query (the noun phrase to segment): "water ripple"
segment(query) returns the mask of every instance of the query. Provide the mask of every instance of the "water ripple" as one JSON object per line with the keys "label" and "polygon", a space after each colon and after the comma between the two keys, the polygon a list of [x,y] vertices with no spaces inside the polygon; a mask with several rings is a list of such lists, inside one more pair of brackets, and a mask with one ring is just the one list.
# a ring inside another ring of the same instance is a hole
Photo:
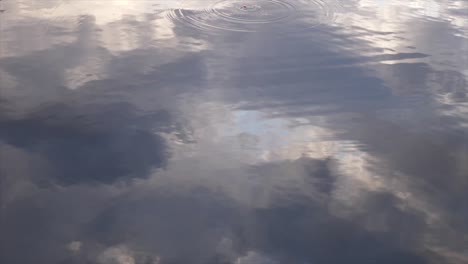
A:
{"label": "water ripple", "polygon": [[307,28],[314,27],[323,23],[329,23],[333,21],[336,14],[338,4],[334,1],[314,0],[301,1],[297,0],[261,0],[253,2],[242,0],[232,0],[208,1],[201,3],[199,1],[187,0],[180,3],[178,8],[172,9],[167,13],[167,17],[173,22],[210,32],[223,31],[250,32],[255,32],[267,29],[278,29],[281,25],[281,28],[289,31],[296,29],[295,25],[299,22],[305,23]]}

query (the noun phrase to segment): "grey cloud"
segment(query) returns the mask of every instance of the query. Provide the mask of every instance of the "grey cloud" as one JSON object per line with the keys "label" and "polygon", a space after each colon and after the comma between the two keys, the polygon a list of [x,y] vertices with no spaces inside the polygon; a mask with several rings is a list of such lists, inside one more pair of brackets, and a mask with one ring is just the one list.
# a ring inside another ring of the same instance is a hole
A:
{"label": "grey cloud", "polygon": [[[255,210],[253,224],[246,233],[251,239],[252,247],[258,248],[271,254],[286,263],[312,263],[316,262],[337,263],[349,262],[370,263],[427,263],[424,257],[394,241],[386,233],[372,232],[367,231],[358,224],[331,216],[326,210],[308,205],[290,205],[286,207],[281,207]],[[374,214],[370,210],[368,214]]]}
{"label": "grey cloud", "polygon": [[140,250],[147,252],[153,252],[161,257],[164,263],[210,263],[215,257],[215,249],[223,237],[230,235],[232,224],[240,219],[239,207],[221,194],[203,187],[195,187],[190,189],[185,193],[167,190],[156,190],[150,193],[146,193],[138,197],[125,197],[114,202],[112,206],[107,209],[89,224],[87,235],[105,244],[117,244],[122,243],[131,244]]}
{"label": "grey cloud", "polygon": [[[325,200],[312,196],[307,196],[294,189],[281,188],[277,190],[277,195],[273,196],[269,206],[265,208],[251,208],[247,216],[246,224],[241,227],[242,231],[237,233],[242,235],[239,239],[245,243],[245,247],[265,253],[281,263],[340,263],[347,262],[370,263],[428,263],[425,254],[420,250],[422,235],[425,231],[426,225],[423,216],[414,212],[401,209],[401,201],[391,193],[362,191],[364,203],[355,205],[353,215],[345,217],[335,215],[331,209],[334,200],[331,191],[335,189],[335,177],[347,176],[337,175],[332,160],[318,160],[302,158],[290,163],[286,162],[264,164],[263,168],[257,169],[263,178],[268,178],[273,173],[284,172],[283,177],[288,177],[291,166],[302,168],[303,173],[306,180],[303,184],[311,191],[319,191],[326,194]],[[373,228],[375,224],[383,225],[378,228]]]}
{"label": "grey cloud", "polygon": [[[177,190],[177,184],[173,184],[171,188],[164,186],[139,194],[133,194],[114,201],[111,206],[89,223],[86,237],[105,245],[125,244],[143,252],[152,252],[161,258],[162,263],[240,263],[253,259],[263,259],[269,263],[312,263],[316,262],[339,263],[350,261],[362,263],[427,263],[423,254],[418,252],[419,242],[410,239],[420,237],[425,225],[420,216],[401,210],[398,206],[399,201],[391,193],[368,193],[365,200],[370,202],[361,205],[362,214],[351,218],[341,218],[330,212],[326,202],[305,196],[294,189],[280,188],[271,196],[271,203],[261,208],[251,207],[247,204],[240,204],[212,188],[199,187],[195,185]],[[267,180],[274,173],[278,175],[283,173],[286,178],[288,171],[300,169],[310,189],[329,192],[329,187],[323,188],[324,183],[333,184],[333,173],[325,161],[302,158],[292,162],[267,163],[251,169],[261,177]],[[382,218],[388,229],[373,231],[366,226],[374,221]],[[258,252],[266,257],[248,257],[250,252]],[[225,250],[215,251],[221,244]]]}
{"label": "grey cloud", "polygon": [[[56,183],[62,185],[81,183],[113,183],[120,180],[127,181],[134,178],[146,178],[153,169],[162,168],[166,163],[170,152],[160,133],[177,130],[173,114],[176,107],[176,96],[181,93],[193,90],[203,82],[204,70],[201,56],[188,53],[180,55],[175,59],[155,48],[130,51],[120,56],[113,56],[104,48],[98,46],[94,37],[96,26],[92,17],[82,16],[76,33],[78,39],[72,43],[30,53],[25,55],[0,59],[0,68],[16,78],[15,87],[9,87],[0,99],[0,108],[5,111],[0,112],[0,141],[42,158],[49,164],[46,171],[36,171],[31,177],[37,183]],[[67,89],[65,79],[65,71],[83,63],[88,55],[108,65],[103,67],[108,71],[108,78],[85,82],[74,90]],[[142,61],[148,62],[146,70],[138,67]],[[120,23],[129,23],[126,19]]]}
{"label": "grey cloud", "polygon": [[[335,173],[334,168],[336,164],[333,159],[313,159],[304,157],[293,161],[283,161],[262,163],[252,166],[248,169],[253,176],[261,182],[263,187],[265,187],[271,184],[275,187],[280,188],[281,184],[290,185],[294,180],[298,181],[296,184],[310,187],[306,191],[320,195],[329,196],[335,187],[336,176]],[[278,184],[278,186],[273,185]]]}
{"label": "grey cloud", "polygon": [[[420,190],[446,211],[452,237],[466,231],[464,164],[466,133],[454,128],[461,120],[444,118],[437,125],[447,125],[454,134],[431,130],[427,133],[410,132],[406,122],[399,126],[387,120],[377,121],[371,115],[403,107],[412,107],[424,118],[437,116],[433,93],[427,90],[427,80],[433,78],[441,88],[435,93],[448,94],[463,103],[466,99],[463,76],[456,72],[436,72],[424,63],[397,64],[389,66],[376,65],[372,70],[359,65],[384,61],[423,58],[425,53],[404,53],[392,56],[363,56],[340,50],[341,46],[358,48],[362,43],[352,35],[342,35],[333,28],[324,26],[329,35],[316,31],[306,37],[280,38],[254,35],[248,40],[241,34],[224,35],[211,41],[220,49],[198,54],[184,54],[176,59],[154,47],[130,51],[117,56],[102,48],[97,48],[91,57],[108,64],[105,68],[109,78],[85,82],[74,91],[65,90],[64,70],[81,64],[81,59],[94,42],[93,35],[97,30],[91,17],[82,17],[78,42],[26,55],[0,60],[0,67],[18,80],[17,90],[0,99],[0,127],[1,143],[20,150],[22,154],[41,157],[49,164],[48,171],[36,171],[29,176],[38,181],[57,183],[62,187],[35,190],[10,202],[2,214],[3,249],[1,258],[8,263],[73,263],[106,264],[118,261],[118,255],[138,264],[148,264],[159,259],[164,264],[193,263],[213,264],[276,263],[390,263],[413,264],[430,263],[422,241],[429,228],[417,211],[401,209],[401,201],[390,192],[363,193],[363,202],[350,218],[337,217],[328,207],[337,183],[333,160],[306,159],[274,162],[233,170],[233,177],[247,173],[259,179],[258,189],[272,187],[270,204],[262,207],[238,202],[221,190],[206,186],[194,176],[194,181],[183,188],[176,182],[168,186],[144,188],[131,184],[120,189],[124,193],[117,195],[102,186],[121,181],[147,178],[153,169],[164,168],[170,156],[165,141],[158,133],[173,131],[176,95],[217,87],[227,101],[249,110],[275,110],[275,117],[306,117],[336,113],[359,113],[355,119],[333,125],[340,129],[339,138],[360,141],[363,151],[380,160],[370,165],[375,172],[382,173],[382,162],[392,171],[402,171],[413,190]],[[306,196],[289,183],[275,185],[275,180],[301,175],[301,187],[319,196]],[[19,102],[22,94],[28,94],[27,113],[18,116],[7,112]],[[82,242],[79,252],[71,253],[68,246],[73,240]],[[449,246],[460,247],[464,241],[458,238],[445,240]],[[175,31],[199,37],[198,32],[176,26]],[[412,104],[413,95],[424,96],[423,106]],[[204,56],[218,63],[211,69],[205,69]],[[240,43],[260,45],[262,49],[242,49]],[[375,73],[382,69],[394,75],[387,79]],[[219,172],[207,171],[209,179],[217,178]],[[220,43],[234,40],[230,50]],[[159,59],[173,61],[159,64]],[[148,27],[138,27],[143,33]]]}
{"label": "grey cloud", "polygon": [[[41,156],[49,163],[51,169],[43,174],[37,171],[32,181],[49,181],[48,177],[52,177],[52,182],[65,185],[79,183],[110,183],[122,179],[146,177],[152,168],[163,167],[168,157],[168,151],[163,139],[147,128],[137,126],[138,118],[130,106],[123,104],[100,106],[93,110],[77,109],[64,105],[49,106],[29,116],[18,118],[1,118],[0,123],[0,139],[6,143]],[[160,117],[167,119],[166,114],[160,113]]]}

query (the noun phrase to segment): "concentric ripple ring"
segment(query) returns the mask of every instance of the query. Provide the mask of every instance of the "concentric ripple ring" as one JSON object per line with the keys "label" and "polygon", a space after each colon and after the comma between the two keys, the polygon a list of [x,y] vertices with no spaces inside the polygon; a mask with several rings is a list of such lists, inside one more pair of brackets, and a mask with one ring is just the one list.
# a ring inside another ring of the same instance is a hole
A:
{"label": "concentric ripple ring", "polygon": [[[225,20],[237,23],[270,23],[280,21],[287,18],[292,15],[297,11],[295,6],[291,4],[277,0],[264,0],[256,1],[234,0],[226,0],[215,3],[212,7],[212,11],[220,17],[225,19]],[[246,4],[246,2],[254,2],[250,4]]]}
{"label": "concentric ripple ring", "polygon": [[334,0],[327,1],[325,0],[185,0],[180,3],[181,7],[168,12],[168,18],[176,23],[180,23],[211,32],[219,30],[245,32],[256,32],[260,30],[269,29],[280,26],[285,30],[289,24],[291,30],[299,23],[303,23],[303,26],[310,28],[325,22],[332,21],[335,15],[335,9]]}

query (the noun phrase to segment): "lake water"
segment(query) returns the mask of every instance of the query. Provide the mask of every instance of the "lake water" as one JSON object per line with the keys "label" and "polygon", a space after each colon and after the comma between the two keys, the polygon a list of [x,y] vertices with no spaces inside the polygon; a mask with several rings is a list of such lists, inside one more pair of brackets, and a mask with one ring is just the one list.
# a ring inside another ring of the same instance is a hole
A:
{"label": "lake water", "polygon": [[0,0],[0,262],[7,264],[289,264],[465,264],[468,258],[468,0],[61,0]]}

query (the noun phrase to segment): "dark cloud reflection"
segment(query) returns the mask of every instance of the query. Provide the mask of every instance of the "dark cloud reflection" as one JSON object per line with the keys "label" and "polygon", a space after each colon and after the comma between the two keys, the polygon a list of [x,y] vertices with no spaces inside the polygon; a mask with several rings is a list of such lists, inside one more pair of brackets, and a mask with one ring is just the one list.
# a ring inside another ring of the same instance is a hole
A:
{"label": "dark cloud reflection", "polygon": [[[424,229],[425,225],[419,216],[398,207],[399,201],[389,193],[366,192],[366,203],[361,205],[362,213],[350,218],[345,218],[335,215],[330,209],[331,204],[330,195],[320,196],[306,196],[294,189],[285,188],[277,189],[272,195],[268,206],[257,206],[242,203],[220,190],[214,190],[201,185],[184,187],[174,182],[114,195],[106,189],[91,191],[86,188],[71,188],[66,194],[59,192],[48,192],[36,193],[33,201],[29,198],[16,201],[7,208],[5,222],[10,228],[5,233],[10,242],[6,247],[11,253],[6,255],[5,259],[12,262],[61,263],[127,263],[118,260],[126,259],[132,263],[226,263],[313,263],[317,262],[340,263],[348,261],[363,263],[428,263],[416,250],[419,241],[414,241]],[[307,188],[316,190],[321,195],[325,189],[316,186],[316,182],[333,183],[333,165],[328,161],[304,158],[288,163],[265,163],[250,169],[263,179],[271,178],[272,173],[281,174],[299,170],[304,177]],[[385,219],[388,229],[372,233],[365,227],[367,223],[378,223],[380,219]],[[19,249],[28,247],[30,255],[19,254]],[[88,209],[86,207],[92,200],[94,205]]]}
{"label": "dark cloud reflection", "polygon": [[[92,183],[112,183],[117,180],[126,180],[148,176],[151,169],[161,167],[166,163],[168,152],[163,139],[148,128],[139,126],[139,121],[130,105],[120,104],[101,106],[93,110],[91,105],[84,109],[78,109],[64,105],[58,104],[49,106],[44,109],[37,109],[35,113],[20,118],[4,117],[0,121],[0,138],[3,142],[25,150],[44,158],[50,167],[45,173],[37,172],[33,180],[40,182],[51,180],[59,184]],[[152,115],[161,119],[165,124],[168,120],[167,113],[162,112]]]}

